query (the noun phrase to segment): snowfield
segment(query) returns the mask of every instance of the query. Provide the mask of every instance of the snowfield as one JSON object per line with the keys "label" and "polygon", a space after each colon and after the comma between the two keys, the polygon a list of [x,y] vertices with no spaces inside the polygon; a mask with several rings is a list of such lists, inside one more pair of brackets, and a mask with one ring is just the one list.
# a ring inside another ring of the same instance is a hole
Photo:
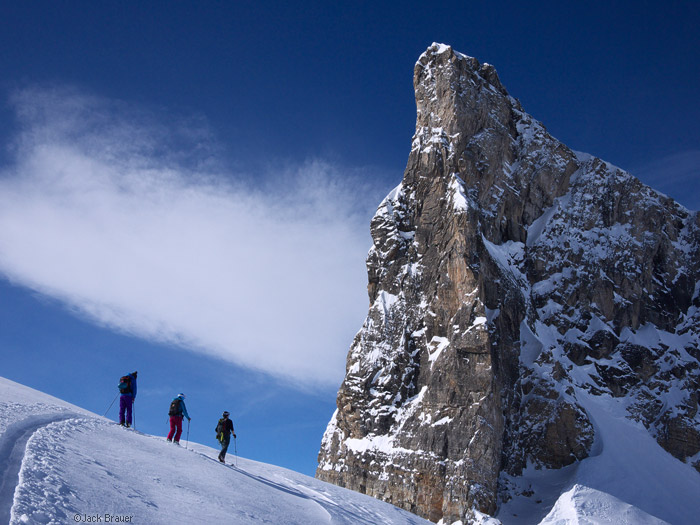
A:
{"label": "snowfield", "polygon": [[[220,523],[233,524],[426,524],[430,522],[386,503],[279,467],[228,455],[226,466],[217,461],[218,450],[193,443],[180,447],[167,443],[164,438],[121,428],[113,422],[75,406],[0,377],[0,523],[25,524],[106,523],[167,524],[177,523],[198,524]],[[597,438],[592,457],[557,471],[529,469],[522,477],[509,480],[530,496],[518,496],[501,507],[495,519],[477,512],[475,523],[482,525],[649,525],[665,524],[682,525],[700,522],[700,474],[663,451],[644,428],[625,418],[624,402],[590,396],[584,406],[596,423]]]}
{"label": "snowfield", "polygon": [[497,517],[503,525],[523,525],[537,523],[541,525],[653,525],[665,524],[682,525],[700,523],[700,473],[675,458],[661,448],[640,423],[635,423],[626,417],[625,399],[613,399],[608,396],[589,396],[579,398],[596,426],[596,440],[590,457],[559,470],[544,470],[528,469],[522,477],[511,479],[520,489],[534,494],[530,497],[517,497],[501,507]]}
{"label": "snowfield", "polygon": [[[222,465],[217,461],[218,450],[192,443],[186,450],[184,433],[181,447],[166,442],[164,437],[144,435],[121,427],[109,420],[6,379],[0,379],[0,523],[23,524],[65,524],[69,523],[202,524],[220,523],[229,524],[429,524],[425,520],[381,501],[281,468],[238,457],[236,465]],[[229,454],[226,461],[233,463],[236,456]]]}

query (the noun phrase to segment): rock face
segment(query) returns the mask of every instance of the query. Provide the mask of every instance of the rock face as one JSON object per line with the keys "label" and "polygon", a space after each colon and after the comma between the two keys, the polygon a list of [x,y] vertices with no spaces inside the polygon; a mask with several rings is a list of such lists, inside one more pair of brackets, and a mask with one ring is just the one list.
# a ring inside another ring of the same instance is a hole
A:
{"label": "rock face", "polygon": [[590,155],[576,153],[555,139],[506,92],[493,67],[456,52],[448,46],[434,44],[419,58],[414,73],[417,113],[416,131],[402,183],[384,199],[370,225],[374,244],[367,258],[370,310],[348,353],[346,376],[337,396],[337,408],[322,440],[317,477],[380,498],[433,521],[470,520],[474,509],[493,514],[502,498],[509,498],[508,476],[518,476],[527,464],[556,469],[587,457],[595,440],[595,429],[581,401],[590,395],[622,399],[629,415],[644,424],[662,447],[700,470],[700,418],[698,414],[700,307],[700,217],[646,186],[627,173]]}

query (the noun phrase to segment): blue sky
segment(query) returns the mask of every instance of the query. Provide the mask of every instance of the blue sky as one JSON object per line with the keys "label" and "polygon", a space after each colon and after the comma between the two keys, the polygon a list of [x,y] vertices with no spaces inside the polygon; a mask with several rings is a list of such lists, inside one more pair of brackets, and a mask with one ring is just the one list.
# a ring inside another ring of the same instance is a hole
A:
{"label": "blue sky", "polygon": [[172,396],[184,390],[192,418],[190,438],[211,445],[217,417],[226,408],[235,417],[240,454],[312,474],[323,430],[332,413],[350,342],[362,323],[367,307],[364,259],[370,245],[369,220],[382,197],[401,180],[415,124],[412,72],[418,56],[435,40],[495,66],[507,90],[556,137],[574,149],[589,152],[623,168],[692,209],[700,209],[699,6],[690,2],[467,2],[415,3],[149,2],[38,2],[5,2],[0,8],[0,229],[0,374],[103,414],[115,395],[118,376],[139,370],[138,428],[151,433],[167,433],[167,407]]}

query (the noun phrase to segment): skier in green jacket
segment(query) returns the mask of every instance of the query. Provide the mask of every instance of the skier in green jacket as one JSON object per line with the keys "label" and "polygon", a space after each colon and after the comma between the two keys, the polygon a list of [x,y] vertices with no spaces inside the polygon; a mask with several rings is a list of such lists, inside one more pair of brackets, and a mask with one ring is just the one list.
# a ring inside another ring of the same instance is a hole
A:
{"label": "skier in green jacket", "polygon": [[229,420],[229,412],[224,410],[222,417],[219,421],[215,430],[217,439],[221,445],[221,451],[218,457],[220,462],[225,463],[225,457],[230,441],[231,435],[232,433],[235,440],[236,436],[231,418]]}

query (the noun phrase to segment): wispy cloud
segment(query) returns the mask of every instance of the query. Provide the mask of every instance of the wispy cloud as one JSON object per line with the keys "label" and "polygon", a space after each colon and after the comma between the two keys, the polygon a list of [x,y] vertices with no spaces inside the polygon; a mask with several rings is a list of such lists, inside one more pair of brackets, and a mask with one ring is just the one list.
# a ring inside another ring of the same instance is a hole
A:
{"label": "wispy cloud", "polygon": [[58,299],[79,314],[108,327],[148,339],[171,343],[307,385],[336,386],[342,377],[346,351],[367,309],[365,257],[369,245],[368,216],[377,202],[377,189],[364,187],[361,179],[325,162],[308,162],[260,175],[254,185],[251,176],[236,178],[221,169],[211,135],[197,119],[167,119],[64,88],[56,90],[24,90],[13,97],[20,127],[14,144],[16,161],[5,169],[0,180],[0,272],[13,281]]}
{"label": "wispy cloud", "polygon": [[686,207],[692,210],[700,210],[700,150],[690,150],[676,153],[638,167],[630,171],[645,183],[671,197]]}

